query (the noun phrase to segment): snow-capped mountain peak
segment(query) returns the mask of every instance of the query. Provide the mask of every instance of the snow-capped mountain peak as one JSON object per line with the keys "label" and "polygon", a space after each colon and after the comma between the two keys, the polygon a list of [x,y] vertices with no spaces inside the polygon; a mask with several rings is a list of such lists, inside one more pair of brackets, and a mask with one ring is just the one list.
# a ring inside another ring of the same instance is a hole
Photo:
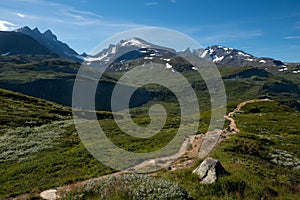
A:
{"label": "snow-capped mountain peak", "polygon": [[223,60],[233,60],[237,59],[249,61],[253,61],[256,60],[256,57],[252,55],[246,53],[240,50],[235,49],[222,46],[218,45],[213,45],[215,46],[208,47],[200,52],[202,53],[198,55],[202,58],[211,59],[213,62],[218,63],[222,63]]}
{"label": "snow-capped mountain peak", "polygon": [[151,46],[152,45],[147,42],[141,39],[134,37],[132,38],[131,38],[127,40],[121,40],[118,44],[117,46],[127,47],[130,46],[134,46],[142,48],[147,48]]}
{"label": "snow-capped mountain peak", "polygon": [[85,57],[86,64],[90,65],[94,62],[96,62],[95,65],[100,66],[104,64],[106,64],[114,60],[114,59],[118,59],[118,61],[122,61],[133,60],[139,58],[144,57],[148,59],[153,59],[153,58],[161,55],[163,50],[164,51],[175,52],[175,50],[162,47],[152,44],[146,41],[136,37],[135,37],[124,40],[122,40],[116,44],[111,44],[105,49],[95,55],[90,56],[86,58]]}
{"label": "snow-capped mountain peak", "polygon": [[215,46],[208,47],[204,49],[199,49],[198,51],[199,55],[198,56],[205,59],[210,60],[211,60],[215,63],[220,65],[233,66],[283,66],[285,65],[281,61],[275,60],[271,58],[259,58],[243,51],[238,49],[230,48],[219,45],[213,45]]}
{"label": "snow-capped mountain peak", "polygon": [[231,48],[226,48],[228,47],[213,45],[215,46],[208,47],[207,50],[208,50],[210,55],[213,56],[221,57],[222,56],[233,56],[238,57],[251,58],[255,58],[254,56],[246,53],[240,50],[235,49]]}

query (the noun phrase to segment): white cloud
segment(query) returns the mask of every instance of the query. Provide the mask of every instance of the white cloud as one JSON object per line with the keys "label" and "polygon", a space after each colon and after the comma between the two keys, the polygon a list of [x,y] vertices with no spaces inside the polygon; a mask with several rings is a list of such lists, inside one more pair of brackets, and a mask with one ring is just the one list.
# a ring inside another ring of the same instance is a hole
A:
{"label": "white cloud", "polygon": [[76,9],[71,7],[64,7],[60,6],[60,7],[62,14],[66,15],[67,16],[72,17],[78,20],[84,20],[89,18],[90,19],[94,19],[96,20],[103,19],[103,16],[97,14],[92,12],[79,10]]}
{"label": "white cloud", "polygon": [[285,37],[283,38],[285,39],[300,39],[300,36],[287,36]]}
{"label": "white cloud", "polygon": [[[98,45],[100,41],[103,41],[108,38],[117,33],[142,26],[145,26],[142,24],[138,24],[134,22],[125,20],[116,20],[103,17],[100,13],[88,11],[81,8],[77,8],[69,5],[58,3],[53,3],[53,1],[39,0],[13,0],[9,1],[0,1],[0,10],[1,16],[5,16],[5,22],[0,20],[0,30],[13,30],[21,26],[28,26],[32,28],[37,27],[42,31],[49,29],[58,36],[58,39],[67,43],[79,52],[88,51]],[[17,15],[18,13],[26,16],[23,18]],[[12,5],[17,4],[19,5],[13,8]]]}
{"label": "white cloud", "polygon": [[[63,19],[62,15],[63,16],[67,16],[65,17],[73,18],[73,20],[95,19],[101,19],[104,17],[93,12],[82,10],[76,9],[73,7],[68,5],[57,3],[50,2],[45,0],[11,0],[14,1],[19,2],[23,2],[33,5],[30,7],[34,8],[32,7],[38,8],[38,12],[40,13],[42,18],[44,14],[49,15],[49,13],[51,13],[51,17],[54,17],[58,15],[60,16],[58,17]],[[26,16],[25,15],[21,13],[17,13],[17,17],[18,16],[22,18]],[[44,10],[46,11],[43,13],[40,12]]]}
{"label": "white cloud", "polygon": [[144,5],[149,6],[154,6],[160,4],[157,2],[148,2]]}
{"label": "white cloud", "polygon": [[[46,28],[50,28],[54,26],[59,26],[74,25],[82,27],[90,28],[94,28],[96,26],[103,26],[107,28],[111,27],[116,28],[121,28],[122,30],[130,28],[135,28],[142,25],[134,23],[125,21],[125,22],[120,21],[116,22],[112,20],[107,20],[101,15],[97,13],[89,11],[78,9],[68,5],[57,3],[50,2],[45,0],[10,0],[16,2],[26,2],[23,12],[26,12],[26,15],[20,12],[17,13],[13,10],[0,8],[0,13],[6,16],[10,16],[9,20],[13,19],[17,25],[22,24],[35,26],[39,26],[44,27],[44,24],[48,24]],[[35,12],[29,13],[28,7],[30,9],[35,9]],[[18,18],[14,18],[14,16],[18,16]],[[151,3],[155,3],[154,1]],[[23,20],[26,19],[26,21]]]}
{"label": "white cloud", "polygon": [[176,3],[176,0],[168,0],[172,3]]}
{"label": "white cloud", "polygon": [[14,29],[15,25],[12,23],[8,21],[2,20],[0,20],[0,31],[9,31],[13,29]]}
{"label": "white cloud", "polygon": [[18,16],[22,18],[26,17],[25,16],[25,15],[21,13],[17,13],[17,17]]}

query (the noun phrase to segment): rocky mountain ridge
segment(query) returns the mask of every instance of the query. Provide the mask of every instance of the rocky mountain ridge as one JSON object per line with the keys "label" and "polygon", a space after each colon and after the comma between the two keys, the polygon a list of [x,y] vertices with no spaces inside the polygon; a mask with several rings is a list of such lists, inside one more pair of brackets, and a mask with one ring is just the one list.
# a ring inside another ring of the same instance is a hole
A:
{"label": "rocky mountain ridge", "polygon": [[26,34],[34,39],[54,53],[58,55],[59,57],[68,59],[80,62],[82,61],[83,57],[79,55],[76,51],[69,47],[67,44],[62,42],[58,40],[57,35],[53,34],[51,30],[48,30],[43,33],[42,34],[38,28],[36,28],[32,29],[27,26],[25,26],[21,28],[14,31],[14,32]]}

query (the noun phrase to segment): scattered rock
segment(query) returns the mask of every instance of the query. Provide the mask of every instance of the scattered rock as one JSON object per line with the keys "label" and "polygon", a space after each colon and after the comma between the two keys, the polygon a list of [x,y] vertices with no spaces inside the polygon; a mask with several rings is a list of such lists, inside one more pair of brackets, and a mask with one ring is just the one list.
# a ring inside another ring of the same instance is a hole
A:
{"label": "scattered rock", "polygon": [[217,179],[218,177],[227,175],[227,173],[224,168],[221,164],[220,161],[209,157],[204,160],[193,172],[193,173],[198,174],[202,184],[210,184],[214,183]]}
{"label": "scattered rock", "polygon": [[49,189],[51,190],[47,190],[41,193],[40,195],[42,199],[49,200],[55,200],[59,198],[60,197],[56,194],[57,192],[57,190],[53,189]]}

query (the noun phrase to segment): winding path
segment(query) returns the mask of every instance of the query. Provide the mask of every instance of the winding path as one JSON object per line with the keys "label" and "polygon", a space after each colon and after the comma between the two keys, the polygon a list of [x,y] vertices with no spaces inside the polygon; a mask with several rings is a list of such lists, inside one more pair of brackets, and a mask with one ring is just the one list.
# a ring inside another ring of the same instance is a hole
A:
{"label": "winding path", "polygon": [[256,99],[252,100],[248,100],[241,103],[237,105],[237,107],[231,112],[226,116],[224,117],[230,121],[229,128],[229,132],[234,133],[239,133],[240,131],[237,127],[236,123],[233,117],[235,113],[240,111],[242,107],[246,105],[247,104],[251,103],[260,102],[272,101],[274,100],[266,99]]}

